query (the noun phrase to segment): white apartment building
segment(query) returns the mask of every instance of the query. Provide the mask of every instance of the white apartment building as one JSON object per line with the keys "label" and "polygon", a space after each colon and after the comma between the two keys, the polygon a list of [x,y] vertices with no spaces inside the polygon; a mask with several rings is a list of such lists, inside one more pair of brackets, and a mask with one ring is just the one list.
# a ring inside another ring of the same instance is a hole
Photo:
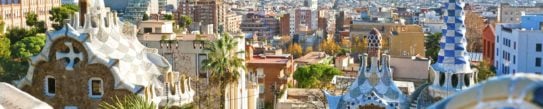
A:
{"label": "white apartment building", "polygon": [[523,15],[521,18],[521,23],[501,23],[496,26],[495,61],[494,66],[495,66],[497,75],[502,75],[518,73],[522,72],[525,73],[533,73],[542,74],[543,70],[543,65],[542,61],[543,57],[543,28],[542,30],[543,22],[543,14]]}

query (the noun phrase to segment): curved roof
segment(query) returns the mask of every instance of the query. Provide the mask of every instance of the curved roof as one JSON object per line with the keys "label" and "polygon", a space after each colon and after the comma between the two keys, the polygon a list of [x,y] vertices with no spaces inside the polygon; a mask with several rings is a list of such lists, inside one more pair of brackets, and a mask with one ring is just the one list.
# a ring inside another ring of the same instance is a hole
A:
{"label": "curved roof", "polygon": [[511,108],[530,109],[543,108],[543,76],[534,74],[518,73],[517,74],[498,77],[493,78],[464,91],[448,97],[430,106],[429,108],[443,109],[448,108],[454,109],[459,108]]}
{"label": "curved roof", "polygon": [[[95,0],[94,5],[91,5],[90,11],[86,15],[86,21],[81,23],[85,24],[80,28],[78,17],[73,18],[71,24],[66,24],[61,30],[49,32],[47,35],[46,45],[38,55],[32,58],[32,64],[26,76],[21,82],[20,86],[31,83],[34,71],[34,66],[43,61],[49,61],[50,58],[57,59],[69,59],[66,70],[71,71],[76,63],[75,58],[83,59],[87,59],[88,64],[101,64],[106,65],[113,74],[115,82],[115,89],[126,89],[135,92],[143,86],[149,85],[156,81],[158,76],[171,71],[171,67],[165,58],[158,54],[158,50],[146,47],[139,42],[135,35],[135,26],[123,23],[116,17],[116,13],[109,12],[109,9],[104,7],[102,0]],[[50,51],[53,47],[53,43],[59,38],[69,38],[74,39],[76,43],[81,43],[88,55],[85,57],[80,53],[74,51],[73,42],[64,42],[65,45],[71,49],[68,53],[56,52],[56,57],[49,57],[49,53],[55,51]]]}

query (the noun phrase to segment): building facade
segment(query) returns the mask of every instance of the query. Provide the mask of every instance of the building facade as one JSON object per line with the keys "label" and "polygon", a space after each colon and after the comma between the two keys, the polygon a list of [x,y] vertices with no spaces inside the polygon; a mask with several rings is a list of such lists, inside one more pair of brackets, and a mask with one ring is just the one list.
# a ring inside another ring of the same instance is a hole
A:
{"label": "building facade", "polygon": [[123,16],[124,19],[123,20],[130,22],[134,24],[138,24],[140,21],[145,20],[144,17],[144,16],[148,16],[146,17],[150,18],[151,14],[158,14],[159,12],[159,4],[157,0],[133,0],[128,2],[125,12]]}
{"label": "building facade", "polygon": [[521,17],[523,13],[527,13],[542,12],[543,10],[543,4],[541,3],[539,3],[534,6],[513,6],[507,3],[501,3],[498,9],[498,22],[505,23],[520,23]]}
{"label": "building facade", "polygon": [[536,14],[538,15],[526,15],[521,17],[521,23],[501,23],[496,26],[495,40],[495,53],[494,66],[496,69],[497,75],[503,75],[516,73],[521,72],[542,74],[543,70],[542,60],[543,56],[543,33],[541,28],[543,20],[543,15]]}
{"label": "building facade", "polygon": [[232,13],[228,13],[225,17],[226,21],[225,19],[224,31],[227,32],[231,32],[236,33],[241,32],[241,31],[240,27],[243,16],[241,15],[239,15],[235,13],[231,12]]}
{"label": "building facade", "polygon": [[276,18],[276,16],[270,15],[263,13],[248,13],[242,18],[242,22],[240,27],[243,32],[248,33],[254,33],[258,36],[263,37],[270,38],[279,34],[279,19]]}
{"label": "building facade", "polygon": [[[201,23],[205,25],[208,24],[212,24],[214,32],[217,32],[224,29],[225,17],[226,13],[223,6],[223,0],[201,0],[197,1],[191,0],[179,0],[179,4],[177,9],[176,18],[180,18],[180,16],[186,15],[191,17],[194,23],[195,22],[203,22]],[[220,27],[221,29],[218,28]]]}
{"label": "building facade", "polygon": [[489,24],[483,29],[482,38],[483,36],[483,61],[490,65],[494,65],[495,47],[495,39],[496,41],[495,34],[495,30],[493,26]]}
{"label": "building facade", "polygon": [[279,95],[274,94],[280,91],[284,91],[287,87],[288,84],[294,84],[293,75],[295,70],[295,66],[294,61],[290,55],[265,55],[255,56],[252,51],[253,51],[252,45],[246,47],[248,54],[247,63],[246,61],[248,72],[256,75],[258,80],[259,86],[258,84],[259,93],[258,108],[264,108],[264,104],[272,104],[276,103],[275,100],[279,99]]}
{"label": "building facade", "polygon": [[61,0],[0,0],[0,14],[1,18],[5,24],[6,28],[16,27],[20,27],[27,28],[25,14],[28,13],[35,13],[38,17],[38,21],[45,21],[46,26],[50,27],[52,23],[49,19],[50,16],[48,12],[54,7],[59,7],[61,4]]}

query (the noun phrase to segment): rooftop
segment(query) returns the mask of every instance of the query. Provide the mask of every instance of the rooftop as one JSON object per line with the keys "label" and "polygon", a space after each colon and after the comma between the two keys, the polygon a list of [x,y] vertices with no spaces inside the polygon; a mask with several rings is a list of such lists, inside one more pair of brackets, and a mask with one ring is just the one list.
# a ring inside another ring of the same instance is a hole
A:
{"label": "rooftop", "polygon": [[295,59],[295,62],[300,63],[313,64],[317,64],[324,60],[325,59],[329,57],[325,52],[311,52],[299,58]]}
{"label": "rooftop", "polygon": [[288,64],[289,60],[291,59],[291,55],[289,54],[285,54],[287,55],[267,55],[253,56],[253,58],[249,60],[248,64]]}

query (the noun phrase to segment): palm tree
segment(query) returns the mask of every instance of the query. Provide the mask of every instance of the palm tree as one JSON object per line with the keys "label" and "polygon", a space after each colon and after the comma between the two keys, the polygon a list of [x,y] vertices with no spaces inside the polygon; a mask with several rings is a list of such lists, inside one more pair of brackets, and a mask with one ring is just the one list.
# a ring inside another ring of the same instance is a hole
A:
{"label": "palm tree", "polygon": [[[224,37],[217,40],[213,41],[208,44],[204,48],[208,53],[208,58],[202,61],[203,69],[208,70],[211,74],[210,79],[213,84],[219,85],[221,98],[221,102],[224,103],[224,99],[225,95],[224,93],[226,89],[227,84],[236,82],[240,76],[239,71],[241,69],[245,69],[244,63],[244,59],[240,58],[238,54],[244,53],[244,51],[237,51],[238,42],[235,38],[230,36],[227,34],[223,34]],[[224,108],[224,104],[220,107]]]}
{"label": "palm tree", "polygon": [[98,106],[103,109],[156,109],[157,105],[156,105],[153,103],[148,101],[143,97],[136,95],[127,95],[129,96],[125,96],[123,99],[119,99],[116,95],[113,99],[113,103],[103,102]]}

